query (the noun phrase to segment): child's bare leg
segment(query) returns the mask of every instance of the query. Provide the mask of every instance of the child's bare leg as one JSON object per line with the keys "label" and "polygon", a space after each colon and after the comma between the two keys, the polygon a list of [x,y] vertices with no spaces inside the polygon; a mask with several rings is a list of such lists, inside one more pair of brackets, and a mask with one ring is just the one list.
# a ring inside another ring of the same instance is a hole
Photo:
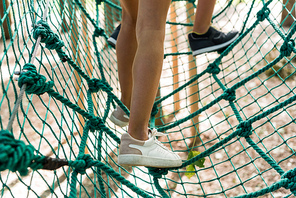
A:
{"label": "child's bare leg", "polygon": [[198,0],[198,2],[196,10],[195,19],[193,28],[193,32],[200,34],[203,34],[207,32],[211,24],[211,22],[213,11],[215,6],[216,0]]}
{"label": "child's bare leg", "polygon": [[135,55],[137,49],[136,32],[135,30],[136,26],[137,15],[138,1],[136,0],[130,0],[126,3],[122,3],[122,23],[116,46],[117,61],[118,65],[118,70],[119,80],[121,91],[121,100],[126,107],[130,108],[131,97],[133,84],[132,68]]}
{"label": "child's bare leg", "polygon": [[152,108],[156,95],[162,69],[164,50],[165,23],[168,9],[170,4],[170,0],[139,0],[139,8],[136,31],[138,46],[137,52],[135,58],[133,70],[133,90],[130,111],[130,118],[128,132],[133,137],[140,140],[148,140],[148,135],[147,130]]}

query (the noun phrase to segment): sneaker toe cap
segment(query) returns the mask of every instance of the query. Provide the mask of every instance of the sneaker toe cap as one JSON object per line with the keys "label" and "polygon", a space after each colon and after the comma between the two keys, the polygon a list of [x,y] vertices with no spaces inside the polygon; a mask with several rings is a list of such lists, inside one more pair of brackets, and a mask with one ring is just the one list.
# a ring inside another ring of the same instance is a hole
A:
{"label": "sneaker toe cap", "polygon": [[166,157],[171,160],[177,161],[181,161],[182,162],[181,158],[178,154],[171,152],[173,153],[168,154]]}

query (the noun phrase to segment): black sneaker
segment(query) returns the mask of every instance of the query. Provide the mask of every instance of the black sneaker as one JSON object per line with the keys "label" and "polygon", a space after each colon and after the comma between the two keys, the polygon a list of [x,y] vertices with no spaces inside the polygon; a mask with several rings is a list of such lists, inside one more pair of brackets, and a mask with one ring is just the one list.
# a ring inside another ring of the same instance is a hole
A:
{"label": "black sneaker", "polygon": [[107,40],[108,43],[114,48],[115,48],[117,40],[117,36],[118,37],[121,26],[121,25],[122,24],[118,25],[111,35]]}
{"label": "black sneaker", "polygon": [[208,52],[219,51],[222,49],[226,49],[231,43],[235,41],[235,40],[239,35],[238,31],[232,31],[226,34],[215,29],[216,28],[210,27],[206,34],[200,35],[198,35],[194,33],[190,33],[188,36],[190,47],[192,51],[193,56]]}

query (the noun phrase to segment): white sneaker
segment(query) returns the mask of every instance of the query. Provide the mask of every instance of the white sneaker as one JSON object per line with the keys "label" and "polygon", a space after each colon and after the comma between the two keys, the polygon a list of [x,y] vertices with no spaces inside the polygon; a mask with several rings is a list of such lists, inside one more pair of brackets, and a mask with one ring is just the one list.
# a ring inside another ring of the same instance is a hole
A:
{"label": "white sneaker", "polygon": [[126,114],[118,105],[115,110],[112,113],[110,117],[110,119],[114,124],[118,126],[123,127],[127,126],[129,122],[129,116],[127,115]]}
{"label": "white sneaker", "polygon": [[147,141],[143,141],[135,139],[128,134],[129,133],[124,133],[121,138],[120,153],[119,151],[118,162],[119,164],[125,166],[141,166],[161,168],[178,167],[182,165],[182,161],[180,156],[170,150],[166,147],[160,142],[156,138],[156,136],[161,136],[166,134],[157,132],[155,128],[149,135],[149,139]]}

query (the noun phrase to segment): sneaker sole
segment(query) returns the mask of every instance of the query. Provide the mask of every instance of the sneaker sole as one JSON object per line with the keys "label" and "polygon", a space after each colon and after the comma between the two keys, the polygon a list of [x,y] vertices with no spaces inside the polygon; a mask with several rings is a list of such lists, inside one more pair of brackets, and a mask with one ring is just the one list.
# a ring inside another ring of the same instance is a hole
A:
{"label": "sneaker sole", "polygon": [[210,47],[205,48],[197,50],[196,50],[192,52],[193,56],[196,56],[203,53],[212,52],[220,49],[229,45],[233,42],[238,38],[239,34],[238,34],[230,40],[226,42],[219,45],[217,45]]}
{"label": "sneaker sole", "polygon": [[128,125],[128,122],[125,122],[118,119],[111,115],[110,118],[111,121],[116,125],[120,127],[124,127]]}
{"label": "sneaker sole", "polygon": [[117,40],[113,39],[115,38],[109,37],[107,40],[108,43],[114,48],[115,48]]}
{"label": "sneaker sole", "polygon": [[122,166],[142,166],[160,168],[165,168],[178,167],[182,165],[182,161],[180,160],[165,160],[162,158],[156,158],[139,155],[131,155],[128,154],[124,155],[119,155],[118,158],[118,164],[120,164]]}

